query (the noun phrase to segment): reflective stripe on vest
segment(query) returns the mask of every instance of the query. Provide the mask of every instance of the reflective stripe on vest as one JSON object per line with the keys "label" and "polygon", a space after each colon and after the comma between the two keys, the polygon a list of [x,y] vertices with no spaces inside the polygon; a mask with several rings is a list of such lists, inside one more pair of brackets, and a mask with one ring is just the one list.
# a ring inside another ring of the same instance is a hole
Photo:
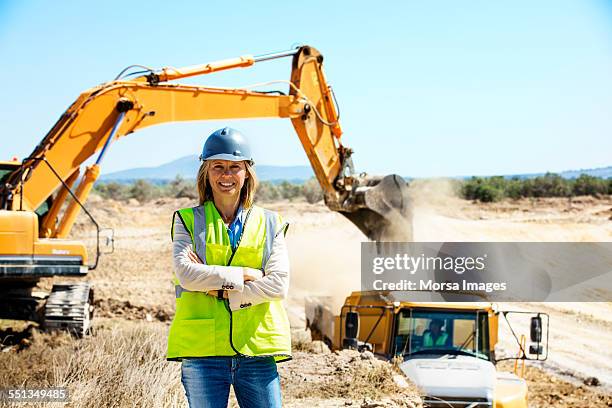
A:
{"label": "reflective stripe on vest", "polygon": [[[247,356],[274,356],[277,361],[283,361],[289,359],[291,355],[290,332],[288,319],[281,301],[271,301],[234,311],[229,310],[228,300],[224,301],[197,291],[189,291],[181,287],[177,277],[175,276],[176,313],[171,326],[168,341],[167,359],[178,359],[186,357],[222,356],[239,354]],[[178,210],[174,215],[180,218],[191,237],[195,252],[204,263],[215,265],[227,265],[230,260],[232,266],[245,266],[262,270],[270,256],[274,237],[280,233],[286,233],[288,223],[281,226],[281,218],[276,213],[254,206],[250,210],[244,225],[240,243],[233,256],[226,227],[214,204],[209,201],[198,207]]]}
{"label": "reflective stripe on vest", "polygon": [[276,236],[281,233],[286,234],[288,223],[283,224],[279,230],[278,225],[280,221],[280,217],[274,213],[268,210],[264,209],[265,218],[266,222],[266,231],[273,231],[276,233],[272,234],[266,233],[266,238],[262,260],[261,270],[264,271],[265,266],[271,254],[272,250],[273,241]]}

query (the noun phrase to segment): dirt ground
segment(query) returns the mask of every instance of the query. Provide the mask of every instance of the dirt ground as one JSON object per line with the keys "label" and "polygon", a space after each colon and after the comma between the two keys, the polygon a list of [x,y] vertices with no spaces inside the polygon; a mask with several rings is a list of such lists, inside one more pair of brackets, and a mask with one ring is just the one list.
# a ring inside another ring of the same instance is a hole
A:
{"label": "dirt ground", "polygon": [[[529,406],[532,408],[538,408],[553,407],[557,408],[598,407],[612,407],[612,394],[608,391],[599,387],[587,384],[592,384],[594,380],[590,377],[585,378],[582,382],[578,381],[571,375],[567,376],[551,374],[549,370],[537,367],[533,365],[527,365],[524,377],[527,381],[529,392]],[[509,371],[513,370],[513,363],[507,362],[503,362],[498,364],[498,370],[499,368]]]}
{"label": "dirt ground", "polygon": [[[133,406],[120,398],[135,394],[145,406],[171,406],[184,404],[177,364],[159,362],[174,307],[172,276],[170,230],[171,214],[176,209],[196,204],[187,199],[162,199],[144,204],[102,200],[94,195],[87,204],[101,226],[115,229],[115,253],[102,258],[97,269],[87,277],[95,286],[97,329],[95,336],[79,343],[67,338],[51,340],[18,323],[1,321],[0,386],[14,383],[19,378],[30,384],[37,380],[54,384],[68,383],[82,387],[71,406],[95,406],[85,391],[109,394],[97,406]],[[478,204],[452,197],[445,182],[413,185],[415,201],[414,238],[421,241],[548,241],[609,241],[612,236],[612,199],[575,198],[571,201],[555,199],[507,201],[491,204]],[[512,304],[523,309],[545,308],[551,315],[550,359],[547,363],[527,369],[531,407],[589,407],[612,406],[612,380],[610,376],[612,334],[612,306],[608,303],[582,303],[569,306],[562,304]],[[290,298],[286,303],[293,328],[304,328],[303,298],[307,295],[331,295],[338,307],[350,291],[359,289],[360,244],[365,238],[349,221],[320,204],[278,202],[264,205],[281,213],[291,224],[287,237],[292,267]],[[289,407],[334,406],[419,406],[420,402],[410,390],[393,388],[385,398],[375,393],[362,397],[350,393],[347,379],[364,368],[346,363],[344,354],[298,351],[294,360],[281,367],[285,405]],[[92,231],[85,218],[80,216],[73,233],[93,244]],[[111,375],[125,369],[125,375],[137,376],[146,385],[130,384],[118,386]],[[123,347],[140,362],[133,367],[122,364],[115,353]],[[130,347],[130,339],[146,340],[154,359]],[[75,356],[85,357],[87,352],[93,370],[81,370]],[[339,371],[331,377],[318,375],[347,365],[348,371]],[[146,393],[156,386],[155,399]],[[331,389],[320,384],[334,384],[332,393],[324,394]],[[46,280],[41,286],[49,288],[53,280]],[[43,352],[50,344],[55,348],[51,353]],[[376,368],[385,373],[392,367]],[[158,378],[149,378],[152,370]],[[307,392],[319,388],[321,393]],[[408,393],[411,399],[400,398]]]}
{"label": "dirt ground", "polygon": [[[68,387],[71,401],[65,407],[187,407],[180,379],[180,364],[165,361],[164,357],[168,325],[165,323],[143,319],[139,321],[120,318],[98,318],[95,332],[82,340],[76,340],[64,333],[42,333],[32,324],[0,325],[1,360],[0,387]],[[332,353],[322,342],[313,342],[303,335],[304,329],[299,329],[294,338],[293,360],[278,365],[280,374],[284,406],[291,408],[352,406],[362,408],[389,407],[422,408],[419,392],[414,386],[395,379],[401,375],[391,364],[374,358],[372,354],[346,350]],[[19,404],[24,407],[57,406],[57,403],[39,404]],[[229,407],[238,408],[233,391],[230,395]],[[0,398],[0,407],[11,406]]]}

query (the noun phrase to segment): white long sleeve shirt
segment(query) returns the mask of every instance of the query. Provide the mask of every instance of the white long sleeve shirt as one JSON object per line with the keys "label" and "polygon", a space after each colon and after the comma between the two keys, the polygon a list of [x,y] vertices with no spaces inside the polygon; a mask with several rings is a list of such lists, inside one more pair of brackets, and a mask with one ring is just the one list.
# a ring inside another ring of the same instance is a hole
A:
{"label": "white long sleeve shirt", "polygon": [[243,282],[244,267],[236,266],[207,265],[191,261],[187,254],[194,249],[190,235],[179,218],[175,217],[174,224],[173,251],[174,267],[176,275],[182,287],[189,291],[202,291],[219,290],[230,286],[234,288],[228,291],[230,309],[235,310],[274,300],[281,300],[286,298],[288,292],[290,271],[288,253],[284,233],[280,231],[274,238],[270,256],[264,268],[263,277],[260,270],[249,268],[249,274],[260,278],[253,281]]}

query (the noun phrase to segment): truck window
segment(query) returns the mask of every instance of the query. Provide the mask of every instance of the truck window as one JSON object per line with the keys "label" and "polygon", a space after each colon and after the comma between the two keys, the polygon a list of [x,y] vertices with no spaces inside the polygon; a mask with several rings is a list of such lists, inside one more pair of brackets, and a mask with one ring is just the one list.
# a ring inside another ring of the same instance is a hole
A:
{"label": "truck window", "polygon": [[488,316],[486,312],[445,311],[406,309],[399,312],[396,316],[396,324],[394,354],[408,356],[415,353],[422,354],[467,353],[487,360],[490,358],[488,332]]}

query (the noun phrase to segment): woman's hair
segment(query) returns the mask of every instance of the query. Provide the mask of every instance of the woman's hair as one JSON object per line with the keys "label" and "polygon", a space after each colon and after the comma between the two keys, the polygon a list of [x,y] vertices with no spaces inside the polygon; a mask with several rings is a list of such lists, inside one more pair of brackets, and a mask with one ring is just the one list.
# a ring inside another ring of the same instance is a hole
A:
{"label": "woman's hair", "polygon": [[[247,160],[245,163],[246,171],[248,175],[240,193],[240,201],[244,208],[248,208],[253,205],[255,192],[258,185],[258,181],[253,167]],[[208,173],[211,161],[205,160],[198,170],[196,182],[199,196],[199,202],[201,206],[206,201],[213,200],[213,193],[208,178]]]}

